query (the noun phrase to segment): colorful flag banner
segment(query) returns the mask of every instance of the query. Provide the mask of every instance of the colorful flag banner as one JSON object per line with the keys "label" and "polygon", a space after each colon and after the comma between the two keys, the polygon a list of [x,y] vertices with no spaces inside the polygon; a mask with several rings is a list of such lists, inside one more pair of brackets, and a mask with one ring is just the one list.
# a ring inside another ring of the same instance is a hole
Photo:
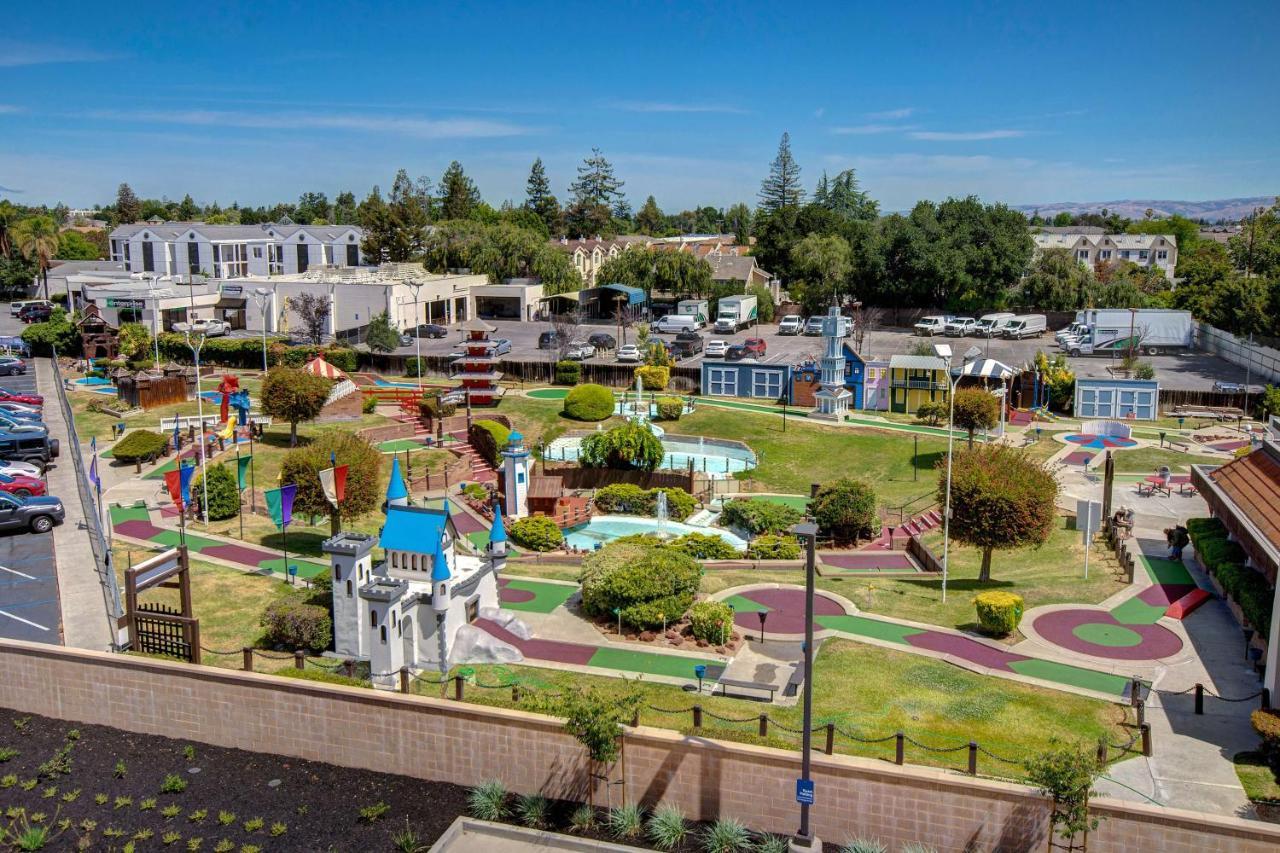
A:
{"label": "colorful flag banner", "polygon": [[101,480],[97,469],[98,461],[96,446],[96,437],[92,437],[90,444],[92,458],[88,476],[91,482],[93,482],[100,493],[101,490]]}
{"label": "colorful flag banner", "polygon": [[179,426],[179,420],[175,415],[175,423],[172,438],[173,448],[175,451],[180,447],[181,437]]}
{"label": "colorful flag banner", "polygon": [[178,468],[165,473],[164,477],[165,483],[171,499],[177,508],[181,511],[183,507],[181,479],[181,472]]}
{"label": "colorful flag banner", "polygon": [[190,503],[190,485],[196,471],[196,465],[187,465],[179,468],[180,490],[180,495],[184,505]]}
{"label": "colorful flag banner", "polygon": [[292,521],[292,509],[297,486],[291,483],[278,489],[266,491],[264,495],[270,517],[278,528],[282,529]]}
{"label": "colorful flag banner", "polygon": [[238,489],[242,491],[246,488],[247,484],[246,474],[249,470],[252,459],[252,455],[248,455],[237,458],[237,475]]}
{"label": "colorful flag banner", "polygon": [[334,468],[324,469],[318,472],[319,478],[323,493],[330,504],[336,508],[345,497],[345,485],[349,466],[345,465]]}

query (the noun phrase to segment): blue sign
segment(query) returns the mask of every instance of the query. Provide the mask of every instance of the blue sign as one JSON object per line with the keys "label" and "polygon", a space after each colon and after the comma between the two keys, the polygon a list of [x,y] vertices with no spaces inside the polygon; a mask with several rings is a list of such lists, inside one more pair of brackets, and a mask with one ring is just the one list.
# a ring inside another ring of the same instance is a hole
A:
{"label": "blue sign", "polygon": [[298,568],[296,564],[294,565],[289,565],[287,570],[289,575],[294,576],[298,575]]}
{"label": "blue sign", "polygon": [[805,779],[797,779],[796,784],[796,801],[801,804],[812,805],[815,801],[815,788],[813,780]]}

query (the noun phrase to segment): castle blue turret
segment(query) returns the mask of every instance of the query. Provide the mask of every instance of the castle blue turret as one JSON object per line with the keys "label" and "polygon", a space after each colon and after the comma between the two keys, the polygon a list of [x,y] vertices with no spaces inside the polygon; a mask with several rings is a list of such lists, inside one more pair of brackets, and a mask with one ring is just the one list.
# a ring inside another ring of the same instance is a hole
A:
{"label": "castle blue turret", "polygon": [[407,506],[409,493],[402,476],[398,458],[393,456],[393,463],[386,498],[387,506]]}
{"label": "castle blue turret", "polygon": [[502,503],[494,505],[494,517],[491,525],[487,551],[494,573],[499,572],[504,566],[507,553],[507,536],[502,514]]}

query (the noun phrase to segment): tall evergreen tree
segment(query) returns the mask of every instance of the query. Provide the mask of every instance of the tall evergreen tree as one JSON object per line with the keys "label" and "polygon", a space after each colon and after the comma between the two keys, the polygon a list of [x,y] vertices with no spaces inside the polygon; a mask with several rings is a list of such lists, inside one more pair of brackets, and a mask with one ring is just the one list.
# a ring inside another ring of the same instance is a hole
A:
{"label": "tall evergreen tree", "polygon": [[442,176],[439,187],[440,195],[440,214],[443,220],[468,219],[481,200],[479,191],[475,184],[465,173],[461,164],[455,160],[447,168]]}
{"label": "tall evergreen tree", "polygon": [[663,233],[666,227],[666,220],[654,197],[650,194],[646,199],[640,211],[635,215],[634,222],[637,230],[642,234],[657,236]]}
{"label": "tall evergreen tree", "polygon": [[533,163],[527,183],[525,207],[534,213],[541,219],[549,234],[554,234],[557,230],[561,214],[559,203],[552,191],[541,159],[537,158]]}
{"label": "tall evergreen tree", "polygon": [[354,194],[349,191],[343,191],[336,197],[333,208],[333,215],[334,223],[340,225],[352,225],[358,221],[357,207]]}
{"label": "tall evergreen tree", "polygon": [[391,228],[388,241],[384,247],[388,260],[398,262],[408,261],[421,254],[428,224],[428,215],[417,194],[415,185],[403,168],[396,173],[388,200]]}
{"label": "tall evergreen tree", "polygon": [[865,191],[861,190],[854,169],[848,169],[841,172],[829,182],[825,172],[815,193],[814,202],[844,219],[849,220],[872,221],[878,216],[878,205]]}
{"label": "tall evergreen tree", "polygon": [[592,153],[578,169],[578,177],[570,186],[570,192],[576,205],[590,206],[601,205],[612,208],[617,201],[623,197],[621,190],[625,183],[616,178],[612,164],[603,155],[599,148],[593,148]]}
{"label": "tall evergreen tree", "polygon": [[771,165],[769,176],[763,181],[759,195],[761,208],[768,213],[774,213],[790,207],[798,207],[804,200],[805,192],[800,182],[800,167],[796,162],[791,151],[789,133],[784,133],[780,141],[777,153]]}
{"label": "tall evergreen tree", "polygon": [[116,212],[120,223],[129,224],[137,221],[141,218],[142,206],[139,199],[127,183],[120,183],[118,190],[116,204]]}
{"label": "tall evergreen tree", "polygon": [[198,218],[200,214],[200,208],[195,203],[190,194],[185,194],[177,209],[177,218],[181,221],[192,221]]}

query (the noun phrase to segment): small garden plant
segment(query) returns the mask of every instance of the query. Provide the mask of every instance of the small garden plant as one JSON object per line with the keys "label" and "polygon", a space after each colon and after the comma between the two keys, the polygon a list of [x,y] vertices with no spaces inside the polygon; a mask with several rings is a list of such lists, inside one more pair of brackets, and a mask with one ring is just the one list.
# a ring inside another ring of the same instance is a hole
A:
{"label": "small garden plant", "polygon": [[504,785],[498,780],[488,780],[473,788],[468,796],[468,808],[472,815],[480,820],[499,821],[509,814],[507,804],[508,792]]}

